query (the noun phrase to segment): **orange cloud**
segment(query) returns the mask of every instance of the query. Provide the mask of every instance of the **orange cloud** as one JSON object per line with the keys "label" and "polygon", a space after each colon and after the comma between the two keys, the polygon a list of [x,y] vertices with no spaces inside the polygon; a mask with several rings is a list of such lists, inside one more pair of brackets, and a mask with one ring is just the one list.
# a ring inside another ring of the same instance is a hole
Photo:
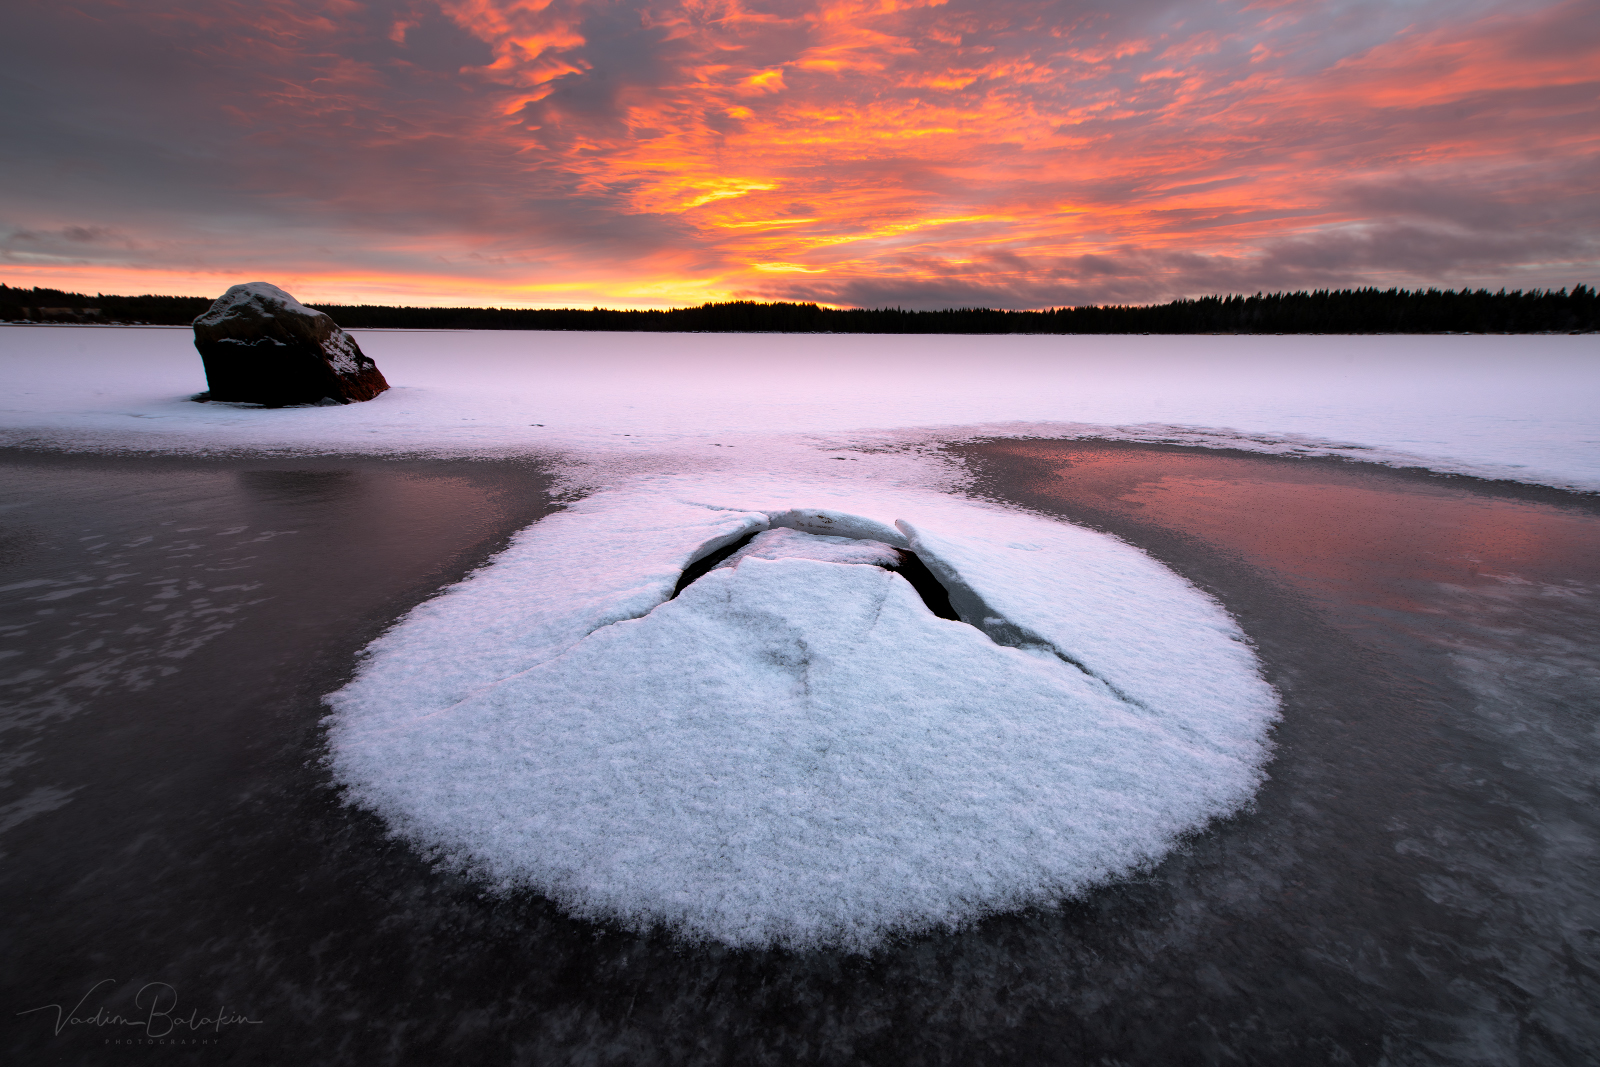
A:
{"label": "orange cloud", "polygon": [[[119,127],[143,138],[118,157],[70,138],[71,119],[39,134],[36,173],[0,197],[0,274],[17,283],[101,278],[92,288],[153,288],[244,273],[313,279],[333,300],[386,292],[425,302],[648,304],[756,295],[855,303],[1039,305],[1153,299],[1223,290],[1359,284],[1566,284],[1593,279],[1600,256],[1600,215],[1591,192],[1599,157],[1600,21],[1586,2],[1492,7],[1422,26],[1384,10],[1355,30],[1320,2],[1069,10],[1042,0],[807,0],[775,6],[751,0],[374,0],[366,5],[269,0],[258,6],[107,0],[98,13],[124,52],[173,56],[184,72],[169,95],[133,99]],[[29,74],[87,109],[111,107],[91,91],[100,76],[64,45]],[[170,160],[193,143],[222,144],[215,162],[189,157],[189,175]],[[99,226],[127,235],[120,243],[67,236]]]}

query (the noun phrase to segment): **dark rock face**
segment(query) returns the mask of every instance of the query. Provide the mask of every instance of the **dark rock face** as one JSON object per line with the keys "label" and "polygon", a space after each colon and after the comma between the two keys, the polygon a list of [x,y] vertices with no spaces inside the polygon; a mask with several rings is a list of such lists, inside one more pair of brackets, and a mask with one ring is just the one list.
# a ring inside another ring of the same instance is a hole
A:
{"label": "dark rock face", "polygon": [[314,403],[328,399],[341,403],[371,400],[389,387],[373,360],[363,354],[355,342],[327,314],[304,306],[283,290],[262,281],[233,286],[193,323],[195,343],[205,367],[209,389],[202,399],[265,404],[270,407]]}

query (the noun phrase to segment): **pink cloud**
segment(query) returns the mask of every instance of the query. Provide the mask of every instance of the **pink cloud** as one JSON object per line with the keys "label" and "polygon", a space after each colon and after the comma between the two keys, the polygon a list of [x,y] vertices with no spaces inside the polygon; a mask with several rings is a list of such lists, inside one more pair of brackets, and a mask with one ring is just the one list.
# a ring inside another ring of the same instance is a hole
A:
{"label": "pink cloud", "polygon": [[[1425,25],[1387,8],[1354,23],[1337,4],[1128,5],[1112,10],[1039,2],[848,0],[577,3],[573,0],[391,0],[327,4],[128,1],[28,8],[18,77],[39,89],[18,132],[19,176],[0,197],[0,273],[16,284],[100,277],[107,292],[136,277],[203,280],[275,272],[322,279],[321,300],[408,291],[443,302],[646,305],[752,295],[852,303],[1044,305],[1317,285],[1561,285],[1594,280],[1600,256],[1594,201],[1600,22],[1591,3],[1461,6]],[[121,234],[119,241],[70,241],[70,229]]]}

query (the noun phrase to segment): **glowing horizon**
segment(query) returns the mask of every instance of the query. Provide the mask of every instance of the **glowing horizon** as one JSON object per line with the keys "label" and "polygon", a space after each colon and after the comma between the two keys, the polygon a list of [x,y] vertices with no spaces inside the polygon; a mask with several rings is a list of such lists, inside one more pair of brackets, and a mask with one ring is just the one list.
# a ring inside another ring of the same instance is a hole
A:
{"label": "glowing horizon", "polygon": [[1589,2],[1353,5],[1310,0],[1120,5],[922,0],[579,2],[572,0],[400,0],[322,5],[276,0],[251,5],[99,1],[25,8],[11,76],[27,97],[8,139],[11,177],[0,197],[0,281],[90,292],[214,293],[239,280],[271,280],[310,302],[446,305],[664,307],[734,299],[813,301],[833,306],[1014,307],[1153,302],[1214,293],[1361,286],[1563,288],[1600,276],[1595,176],[1600,167],[1600,16]]}

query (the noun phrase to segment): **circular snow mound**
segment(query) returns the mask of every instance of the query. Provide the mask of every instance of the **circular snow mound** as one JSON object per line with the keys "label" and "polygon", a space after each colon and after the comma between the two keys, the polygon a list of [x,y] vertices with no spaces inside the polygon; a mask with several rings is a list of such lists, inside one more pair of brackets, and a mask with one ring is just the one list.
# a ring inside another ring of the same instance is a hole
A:
{"label": "circular snow mound", "polygon": [[[1056,900],[1158,860],[1180,836],[1244,805],[1262,780],[1276,701],[1238,627],[1217,604],[1141,552],[1107,536],[1028,515],[937,498],[896,502],[902,522],[820,510],[736,510],[611,493],[535,524],[490,566],[414,611],[369,649],[354,682],[328,699],[332,768],[350,796],[428,852],[506,890],[535,889],[577,915],[734,945],[867,949],[889,934],[956,926],[987,914]],[[898,548],[914,552],[948,590],[962,623],[935,617],[904,577],[881,566]],[[734,555],[671,597],[687,565],[766,528],[795,531]]]}

